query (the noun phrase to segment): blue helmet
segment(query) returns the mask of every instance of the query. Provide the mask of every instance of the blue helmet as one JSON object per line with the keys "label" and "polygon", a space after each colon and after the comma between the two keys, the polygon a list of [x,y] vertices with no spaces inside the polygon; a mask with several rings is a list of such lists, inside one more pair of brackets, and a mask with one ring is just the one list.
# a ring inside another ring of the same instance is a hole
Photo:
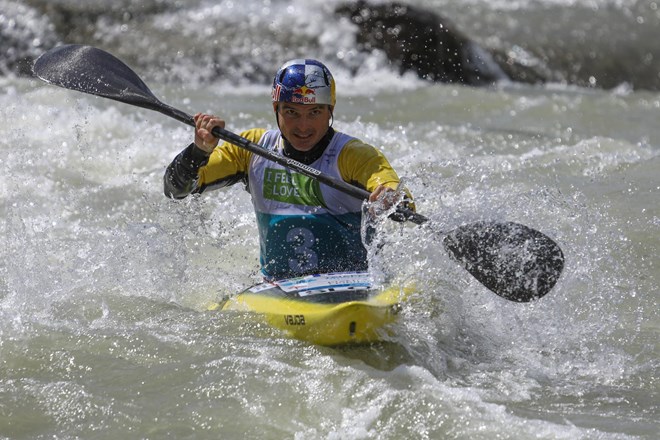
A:
{"label": "blue helmet", "polygon": [[284,102],[308,104],[322,104],[334,106],[336,101],[335,92],[335,82],[330,72],[324,64],[314,59],[296,59],[287,62],[279,69],[273,81],[272,98],[273,102]]}

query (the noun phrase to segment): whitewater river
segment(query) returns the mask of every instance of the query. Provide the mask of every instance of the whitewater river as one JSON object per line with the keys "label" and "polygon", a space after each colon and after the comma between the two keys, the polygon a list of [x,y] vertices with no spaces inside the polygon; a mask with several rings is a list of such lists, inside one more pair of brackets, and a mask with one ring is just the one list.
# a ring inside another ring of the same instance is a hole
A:
{"label": "whitewater river", "polygon": [[[425,82],[411,75],[402,77],[373,58],[373,65],[354,76],[337,66],[338,102],[334,127],[376,145],[388,156],[416,198],[418,210],[446,229],[482,219],[521,222],[556,239],[566,255],[565,272],[552,292],[537,302],[518,305],[495,296],[449,259],[429,230],[390,223],[381,226],[389,234],[381,254],[371,261],[375,271],[399,278],[416,280],[419,291],[403,309],[390,342],[367,347],[324,348],[285,338],[244,314],[207,312],[205,307],[220,295],[234,292],[259,280],[256,229],[249,197],[240,185],[177,202],[163,196],[162,175],[172,158],[192,140],[192,129],[157,113],[51,86],[27,77],[0,76],[0,439],[222,438],[307,439],[656,439],[660,428],[659,338],[660,152],[660,93],[621,87],[608,90],[581,88],[558,83],[537,86],[504,84],[481,89]],[[262,82],[234,84],[229,80],[177,82],[149,70],[144,76],[157,97],[190,113],[209,110],[225,116],[232,131],[273,125],[268,86]],[[174,65],[172,70],[194,73],[192,65]],[[155,45],[160,34],[147,35]]]}

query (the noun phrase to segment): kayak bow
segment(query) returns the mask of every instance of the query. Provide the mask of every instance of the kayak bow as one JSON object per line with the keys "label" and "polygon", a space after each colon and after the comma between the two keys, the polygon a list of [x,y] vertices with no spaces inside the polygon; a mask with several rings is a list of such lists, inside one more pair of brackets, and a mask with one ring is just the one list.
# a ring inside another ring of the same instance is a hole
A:
{"label": "kayak bow", "polygon": [[365,272],[344,272],[330,274],[314,275],[257,284],[232,297],[223,300],[210,306],[208,310],[237,311],[248,311],[256,314],[272,327],[283,331],[290,337],[319,345],[329,346],[378,342],[387,338],[390,332],[388,326],[396,321],[402,302],[413,292],[413,288],[396,286],[383,287],[375,285],[370,275]]}

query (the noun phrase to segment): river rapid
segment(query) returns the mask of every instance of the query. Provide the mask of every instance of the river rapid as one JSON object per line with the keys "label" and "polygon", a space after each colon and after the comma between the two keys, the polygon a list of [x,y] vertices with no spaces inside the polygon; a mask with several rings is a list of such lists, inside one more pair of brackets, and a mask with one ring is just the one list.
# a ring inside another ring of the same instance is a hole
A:
{"label": "river rapid", "polygon": [[[259,281],[256,227],[249,197],[240,185],[178,202],[163,196],[162,175],[172,158],[192,140],[192,129],[157,113],[51,86],[29,77],[3,76],[0,84],[0,439],[208,438],[329,439],[656,439],[660,428],[659,339],[660,149],[660,94],[623,84],[611,89],[585,88],[559,83],[532,86],[503,82],[487,89],[427,82],[409,73],[401,76],[374,52],[353,72],[336,56],[327,61],[337,80],[338,96],[334,127],[375,145],[387,155],[416,198],[417,209],[445,230],[483,219],[521,222],[554,238],[564,251],[567,265],[556,287],[542,300],[525,304],[512,303],[492,294],[445,254],[438,238],[426,228],[384,222],[384,248],[370,261],[376,273],[416,282],[419,291],[404,307],[388,342],[364,347],[326,348],[291,340],[242,313],[206,312],[209,302]],[[207,110],[225,116],[231,131],[274,125],[268,84],[241,74],[213,79],[185,60],[186,39],[161,40],[167,20],[191,21],[201,13],[221,15],[211,1],[196,8],[182,6],[144,23],[144,45],[168,46],[184,60],[138,72],[160,99],[189,113]],[[318,54],[301,29],[295,50],[278,44],[276,65],[306,50],[320,58],[347,45],[328,32],[325,48]],[[283,17],[272,12],[281,2],[245,2],[255,25]],[[626,12],[627,2],[548,2],[515,2],[518,8],[603,5]],[[249,67],[252,40],[238,36],[231,56],[235,65]],[[99,27],[108,37],[108,51],[130,53],[135,40]],[[478,7],[491,25],[506,8],[474,0],[465,3],[473,17]],[[442,8],[446,2],[419,2],[422,6]]]}

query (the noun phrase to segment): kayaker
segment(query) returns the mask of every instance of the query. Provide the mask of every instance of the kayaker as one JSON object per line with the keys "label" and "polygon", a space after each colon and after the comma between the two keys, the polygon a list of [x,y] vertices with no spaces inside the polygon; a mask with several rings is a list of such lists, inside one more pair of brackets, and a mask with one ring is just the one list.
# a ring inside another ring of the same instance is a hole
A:
{"label": "kayaker", "polygon": [[[225,121],[217,116],[199,113],[193,116],[196,124],[194,141],[174,159],[165,172],[164,189],[166,196],[177,199],[242,182],[250,193],[256,214],[259,232],[261,269],[266,279],[282,279],[313,273],[367,270],[367,252],[361,237],[362,209],[363,202],[250,152],[226,142],[218,146],[219,140],[210,133],[214,126],[225,127]],[[314,59],[296,59],[283,64],[273,80],[272,103],[278,129],[253,128],[239,134],[255,143],[371,192],[370,201],[392,205],[394,199],[401,200],[398,176],[382,153],[372,146],[332,128],[335,103],[335,80],[325,65]]]}

